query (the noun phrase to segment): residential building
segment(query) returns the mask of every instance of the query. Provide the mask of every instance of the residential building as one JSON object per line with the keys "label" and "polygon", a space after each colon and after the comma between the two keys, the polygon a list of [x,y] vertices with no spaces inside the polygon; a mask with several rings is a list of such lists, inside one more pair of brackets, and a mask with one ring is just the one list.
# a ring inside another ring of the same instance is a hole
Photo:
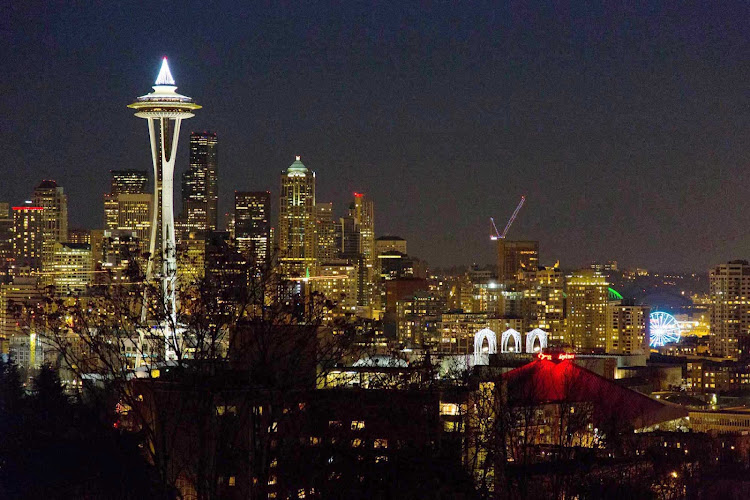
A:
{"label": "residential building", "polygon": [[566,317],[568,322],[566,343],[577,350],[588,351],[604,351],[606,347],[607,321],[608,284],[605,276],[593,269],[585,269],[575,272],[567,278],[567,296]]}
{"label": "residential building", "polygon": [[748,358],[750,354],[750,266],[747,261],[737,260],[716,266],[709,274],[710,296],[711,304],[709,317],[710,327],[711,351],[713,356],[740,358]]}

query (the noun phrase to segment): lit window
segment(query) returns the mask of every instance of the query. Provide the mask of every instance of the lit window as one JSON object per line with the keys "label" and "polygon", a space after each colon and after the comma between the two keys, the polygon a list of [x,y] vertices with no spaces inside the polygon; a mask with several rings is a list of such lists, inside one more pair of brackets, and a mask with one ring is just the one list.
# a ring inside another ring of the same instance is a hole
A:
{"label": "lit window", "polygon": [[444,403],[440,402],[440,415],[448,415],[453,416],[458,415],[458,405],[454,403]]}
{"label": "lit window", "polygon": [[363,421],[352,421],[351,424],[351,430],[363,430],[365,427],[365,422]]}

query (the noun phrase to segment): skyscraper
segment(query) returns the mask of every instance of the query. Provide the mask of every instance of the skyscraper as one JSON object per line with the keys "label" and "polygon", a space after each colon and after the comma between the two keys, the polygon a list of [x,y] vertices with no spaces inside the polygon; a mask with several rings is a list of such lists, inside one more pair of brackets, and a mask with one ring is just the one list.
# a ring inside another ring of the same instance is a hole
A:
{"label": "skyscraper", "polygon": [[598,272],[590,269],[583,269],[572,274],[567,280],[567,302],[568,342],[572,347],[582,350],[606,350],[606,331],[607,321],[608,285],[605,276]]}
{"label": "skyscraper", "polygon": [[147,171],[137,170],[112,170],[111,175],[111,193],[104,195],[105,217],[105,228],[111,231],[135,231],[138,239],[141,252],[146,253],[150,251],[150,243],[151,227],[153,216],[153,195],[146,192],[148,179]]}
{"label": "skyscraper", "polygon": [[235,192],[234,225],[234,234],[238,250],[255,265],[260,266],[267,264],[270,257],[270,192],[265,190],[260,192]]}
{"label": "skyscraper", "polygon": [[62,187],[58,186],[54,180],[44,180],[34,189],[33,198],[34,205],[43,208],[42,215],[43,234],[42,265],[51,268],[56,243],[66,242],[68,238],[68,213],[67,198]]}
{"label": "skyscraper", "polygon": [[88,286],[92,284],[93,270],[93,265],[91,247],[87,244],[67,243],[56,243],[53,263],[54,273],[54,277],[53,282],[58,292],[63,293],[72,293],[85,291]]}
{"label": "skyscraper", "polygon": [[9,202],[0,202],[0,270],[6,270],[12,265],[13,259],[13,218],[11,214]]}
{"label": "skyscraper", "polygon": [[710,343],[712,356],[750,358],[750,264],[743,260],[736,260],[717,266],[709,272],[711,308],[710,306]]}
{"label": "skyscraper", "polygon": [[281,175],[281,189],[279,211],[279,260],[282,272],[288,276],[302,276],[315,273],[316,263],[316,244],[315,223],[316,219],[315,184],[315,173],[309,170],[301,161],[298,155],[294,161]]}
{"label": "skyscraper", "polygon": [[[176,93],[176,87],[165,56],[152,92],[138,98],[129,107],[136,110],[136,116],[148,120],[148,124],[154,173],[154,195],[150,243],[150,257],[147,267],[147,279],[151,279],[156,274],[160,275],[165,310],[175,319],[176,315],[175,281],[177,268],[173,203],[173,190],[174,168],[181,121],[193,117],[193,112],[202,107],[194,103],[193,99]],[[174,357],[174,352],[171,348],[170,337],[175,332],[165,332],[166,337],[167,359]],[[155,273],[154,264],[158,250],[162,268],[159,273]]]}
{"label": "skyscraper", "polygon": [[44,239],[44,228],[43,207],[35,206],[28,202],[22,206],[13,207],[13,247],[14,275],[28,275],[38,273],[42,268],[43,243]]}
{"label": "skyscraper", "polygon": [[212,132],[192,132],[190,138],[190,163],[189,168],[183,176],[182,189],[183,215],[183,221],[188,232],[201,232],[216,231],[218,227],[218,184],[217,180],[218,158],[218,141],[217,134]]}
{"label": "skyscraper", "polygon": [[329,202],[316,203],[316,224],[318,261],[321,263],[337,259],[339,254],[336,235],[336,224],[333,217],[333,203]]}
{"label": "skyscraper", "polygon": [[539,260],[539,246],[537,241],[512,241],[504,239],[498,239],[498,280],[502,283],[516,280],[518,272],[524,269],[528,269],[533,270],[537,268]]}
{"label": "skyscraper", "polygon": [[148,175],[147,170],[128,169],[126,170],[114,170],[110,171],[111,175],[111,195],[126,194],[142,194],[147,193]]}
{"label": "skyscraper", "polygon": [[374,203],[363,193],[355,192],[353,206],[352,215],[358,228],[360,242],[359,246],[360,258],[358,274],[359,279],[357,305],[366,307],[371,305],[377,265],[376,261],[375,246],[374,211]]}

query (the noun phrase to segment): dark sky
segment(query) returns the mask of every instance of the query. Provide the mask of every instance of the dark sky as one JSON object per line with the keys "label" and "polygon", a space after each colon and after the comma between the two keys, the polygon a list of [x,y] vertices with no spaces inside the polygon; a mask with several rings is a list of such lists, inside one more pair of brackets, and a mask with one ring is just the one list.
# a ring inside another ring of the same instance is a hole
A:
{"label": "dark sky", "polygon": [[750,187],[748,183],[748,83],[750,79],[750,5],[746,2],[668,2],[638,7],[579,3],[569,7],[532,2],[506,3],[362,3],[282,2],[281,6],[245,6],[246,2],[102,2],[10,2],[0,9],[0,150],[2,154],[0,200],[22,201],[42,178],[55,178],[69,194],[71,226],[101,227],[103,194],[108,188],[110,168],[151,168],[145,122],[134,117],[126,105],[149,91],[163,55],[167,55],[180,91],[205,107],[184,124],[177,178],[187,166],[187,131],[209,129],[219,132],[221,209],[228,210],[233,190],[269,190],[278,197],[279,174],[298,154],[317,175],[317,201],[332,201],[341,213],[354,190],[368,192],[376,202],[376,233],[407,237],[410,253],[439,265],[493,262],[494,248],[489,240],[489,215],[502,227],[523,193],[528,199],[509,236],[540,240],[543,264],[559,259],[566,268],[612,258],[624,265],[673,270],[701,270],[728,258],[750,258]]}

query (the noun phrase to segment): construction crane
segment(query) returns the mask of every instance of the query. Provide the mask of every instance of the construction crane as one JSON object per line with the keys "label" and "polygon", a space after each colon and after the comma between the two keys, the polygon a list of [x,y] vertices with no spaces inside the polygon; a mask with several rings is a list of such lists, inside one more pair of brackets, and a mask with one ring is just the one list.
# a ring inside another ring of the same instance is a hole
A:
{"label": "construction crane", "polygon": [[491,240],[505,239],[506,236],[512,224],[516,218],[525,201],[525,196],[521,196],[520,201],[512,215],[505,226],[504,231],[500,234],[495,223],[494,218],[490,217],[490,218],[495,234],[490,236]]}

